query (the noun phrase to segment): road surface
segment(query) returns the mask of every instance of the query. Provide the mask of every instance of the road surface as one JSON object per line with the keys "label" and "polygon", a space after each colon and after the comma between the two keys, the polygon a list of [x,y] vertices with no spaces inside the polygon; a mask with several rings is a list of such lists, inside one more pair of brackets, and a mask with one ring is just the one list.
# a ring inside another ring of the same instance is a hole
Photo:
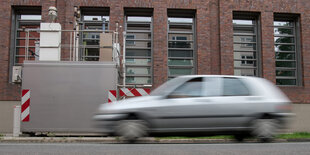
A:
{"label": "road surface", "polygon": [[310,143],[301,142],[299,143],[243,143],[221,144],[95,144],[73,143],[61,143],[57,144],[53,143],[43,143],[39,144],[33,143],[0,143],[0,155],[64,155],[62,154],[71,155],[141,155],[157,155],[161,154],[174,155],[208,155],[212,154],[219,155],[223,154],[236,155],[310,155]]}

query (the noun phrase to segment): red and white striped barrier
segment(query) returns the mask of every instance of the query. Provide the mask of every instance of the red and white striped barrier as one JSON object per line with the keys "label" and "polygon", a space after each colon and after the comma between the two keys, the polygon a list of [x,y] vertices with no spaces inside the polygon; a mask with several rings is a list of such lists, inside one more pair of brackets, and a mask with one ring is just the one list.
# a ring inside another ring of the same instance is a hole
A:
{"label": "red and white striped barrier", "polygon": [[[123,96],[127,97],[126,96],[130,97],[137,96],[148,96],[150,94],[151,90],[146,88],[120,88],[119,91],[119,96]],[[109,103],[117,100],[116,90],[110,90],[108,96],[108,101]]]}
{"label": "red and white striped barrier", "polygon": [[21,109],[21,118],[22,122],[29,122],[30,118],[30,91],[29,89],[26,89],[22,90],[22,97],[21,102],[22,100],[21,106],[22,104]]}
{"label": "red and white striped barrier", "polygon": [[108,103],[113,102],[117,100],[116,90],[109,90],[108,97]]}
{"label": "red and white striped barrier", "polygon": [[138,88],[120,88],[120,96],[148,96],[150,93],[150,89]]}

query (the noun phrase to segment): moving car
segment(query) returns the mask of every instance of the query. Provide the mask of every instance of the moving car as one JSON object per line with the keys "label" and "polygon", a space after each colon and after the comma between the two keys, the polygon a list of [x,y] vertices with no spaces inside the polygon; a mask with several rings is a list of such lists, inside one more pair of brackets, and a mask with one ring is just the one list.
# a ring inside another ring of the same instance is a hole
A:
{"label": "moving car", "polygon": [[267,80],[256,77],[215,75],[191,75],[189,76],[181,76],[168,81],[153,91],[149,96],[139,97],[102,104],[94,118],[96,120],[101,123],[103,132],[120,136],[128,140],[134,140],[140,137],[151,135],[182,135],[187,134],[194,135],[217,134],[230,134],[235,135],[235,138],[240,141],[247,136],[255,136],[264,141],[270,141],[279,129],[284,128],[291,113],[291,101],[277,87]]}

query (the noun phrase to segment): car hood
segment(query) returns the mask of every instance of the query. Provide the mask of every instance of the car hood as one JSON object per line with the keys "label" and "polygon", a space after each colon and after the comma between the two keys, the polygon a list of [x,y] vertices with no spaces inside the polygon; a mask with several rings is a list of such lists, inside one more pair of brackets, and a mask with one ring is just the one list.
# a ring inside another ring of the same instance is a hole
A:
{"label": "car hood", "polygon": [[136,97],[128,99],[121,100],[109,103],[105,103],[100,105],[99,110],[100,113],[105,112],[112,113],[117,111],[121,111],[125,109],[127,110],[130,109],[136,109],[143,108],[151,106],[150,102],[151,103],[157,100],[162,99],[162,97],[160,96],[143,96],[139,97]]}

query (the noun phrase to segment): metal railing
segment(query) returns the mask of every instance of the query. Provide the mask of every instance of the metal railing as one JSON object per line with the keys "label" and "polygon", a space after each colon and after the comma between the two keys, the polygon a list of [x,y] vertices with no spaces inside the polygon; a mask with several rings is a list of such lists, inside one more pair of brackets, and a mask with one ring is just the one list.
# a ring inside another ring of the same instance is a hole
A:
{"label": "metal railing", "polygon": [[[120,60],[121,56],[119,40],[119,35],[117,31],[105,30],[61,30],[61,42],[59,45],[61,49],[62,56],[60,61],[99,61],[100,49],[105,48],[111,48],[113,57],[112,60],[113,61],[120,65]],[[39,33],[42,32],[48,32],[50,31],[35,29],[25,29],[25,40],[23,44],[25,44],[24,49],[26,51],[24,57],[25,60],[29,60],[34,55],[34,51],[29,50],[29,46],[33,48],[33,45],[30,46],[29,37],[30,39],[30,33],[35,32]],[[101,38],[97,37],[102,33],[108,33],[112,34],[112,38],[107,38],[108,39],[112,39],[112,46],[101,46],[99,42],[106,38]],[[36,53],[36,58],[40,56]],[[88,58],[97,58],[95,59],[86,59]],[[35,46],[35,48],[39,48],[39,46]],[[35,40],[38,41],[40,40]]]}

